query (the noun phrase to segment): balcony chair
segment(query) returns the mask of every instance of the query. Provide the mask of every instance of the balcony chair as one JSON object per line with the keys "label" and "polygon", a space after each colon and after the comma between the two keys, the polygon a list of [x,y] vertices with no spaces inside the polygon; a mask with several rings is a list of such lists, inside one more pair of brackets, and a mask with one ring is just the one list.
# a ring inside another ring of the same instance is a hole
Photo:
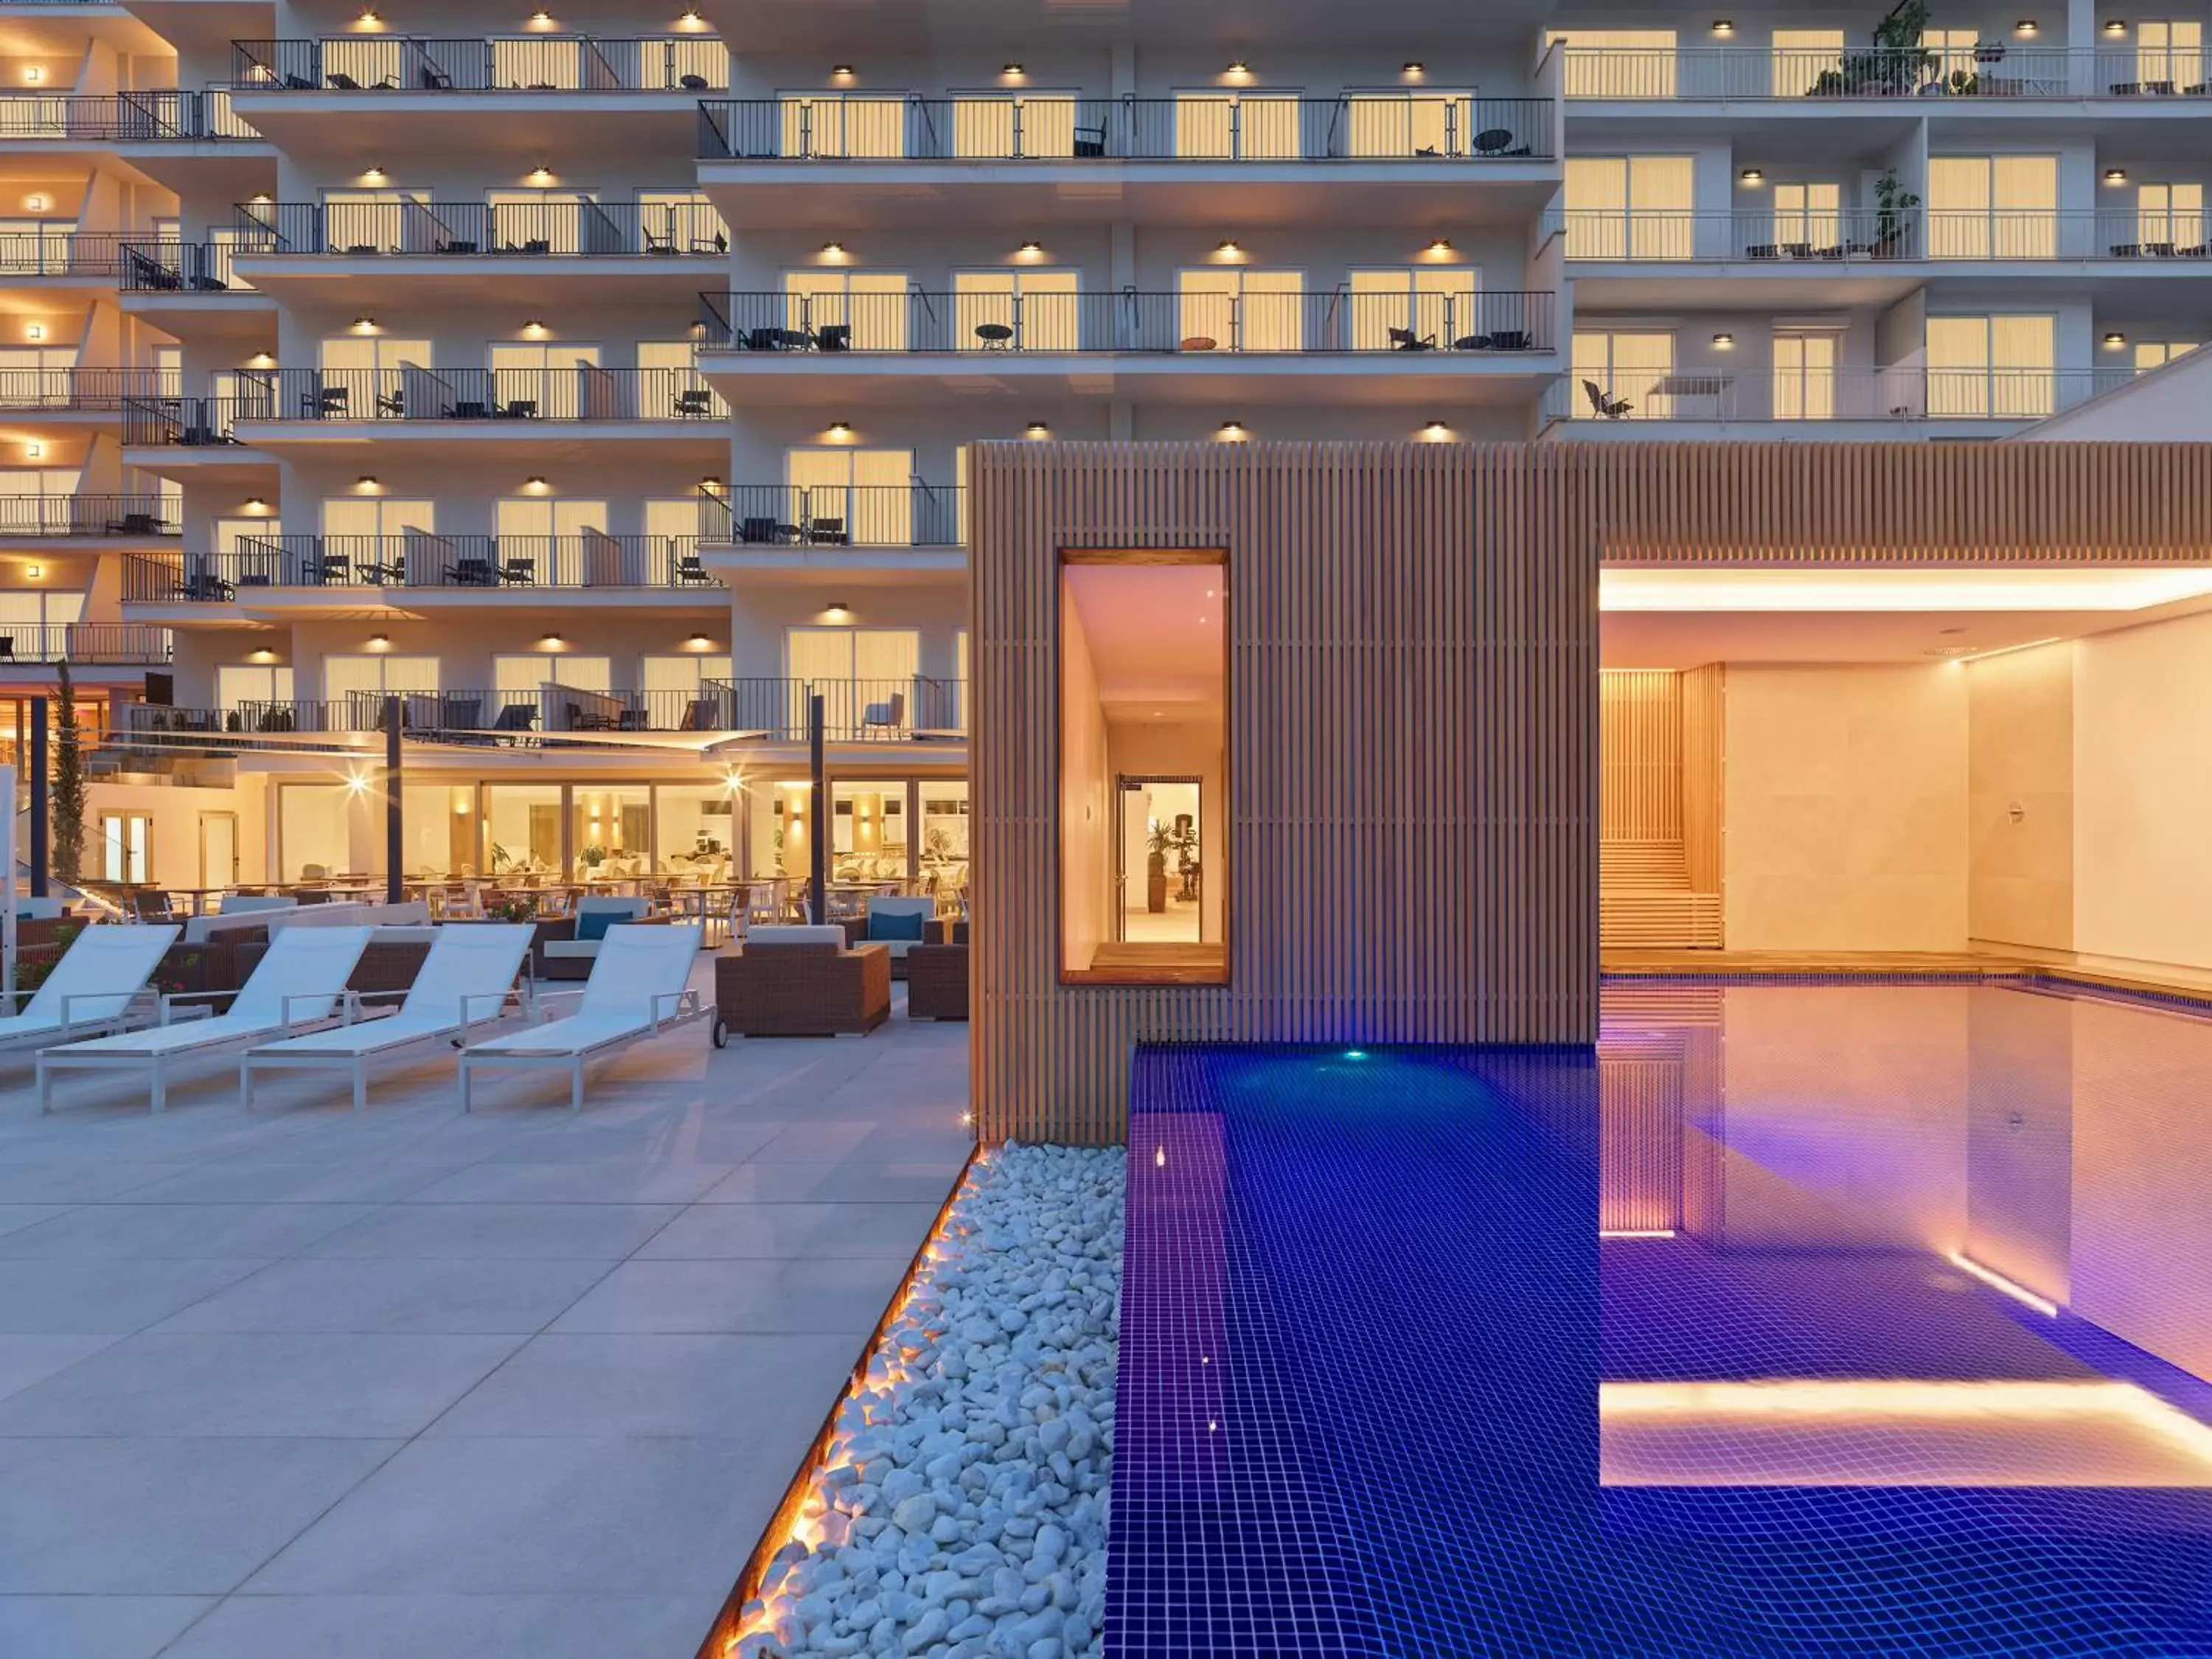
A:
{"label": "balcony chair", "polygon": [[677,556],[672,571],[674,584],[680,586],[705,585],[712,578],[696,553],[685,553]]}
{"label": "balcony chair", "polygon": [[896,738],[905,725],[906,699],[904,692],[896,692],[884,702],[869,704],[865,707],[861,717],[861,735],[864,739],[872,733]]}
{"label": "balcony chair", "polygon": [[719,699],[709,697],[689,699],[679,727],[681,731],[692,732],[717,731],[721,728],[719,714]]}
{"label": "balcony chair", "polygon": [[450,75],[426,64],[419,68],[420,89],[434,90],[453,90],[453,83]]}
{"label": "balcony chair", "polygon": [[482,252],[479,242],[471,239],[441,239],[434,245],[434,252],[442,255],[476,255]]}
{"label": "balcony chair", "polygon": [[352,586],[356,580],[350,558],[345,556],[325,556],[310,561],[307,571],[308,585],[337,586]]}
{"label": "balcony chair", "polygon": [[0,662],[12,662],[15,660],[15,637],[11,635],[0,635]]}
{"label": "balcony chair", "polygon": [[851,538],[842,518],[818,518],[810,520],[805,526],[804,540],[811,545],[836,546],[849,545]]}
{"label": "balcony chair", "polygon": [[816,332],[816,349],[822,352],[847,352],[851,349],[851,327],[848,325],[826,325]]}
{"label": "balcony chair", "polygon": [[714,414],[712,392],[706,389],[687,389],[678,393],[673,402],[673,412],[679,418],[703,419],[711,417]]}
{"label": "balcony chair", "polygon": [[1392,349],[1404,351],[1422,351],[1434,349],[1437,344],[1436,336],[1417,337],[1411,329],[1392,327],[1386,331]]}
{"label": "balcony chair", "polygon": [[492,587],[499,586],[498,570],[489,560],[478,558],[465,557],[445,568],[444,574],[447,583],[453,586]]}
{"label": "balcony chair", "polygon": [[532,703],[514,703],[503,707],[489,730],[493,732],[510,736],[534,732],[538,711]]}
{"label": "balcony chair", "polygon": [[287,72],[283,77],[283,84],[287,90],[321,90],[319,85],[312,78],[295,73]]}
{"label": "balcony chair", "polygon": [[757,351],[772,351],[784,349],[783,337],[785,331],[770,327],[758,327],[745,331],[742,342],[744,349]]}
{"label": "balcony chair", "polygon": [[109,535],[154,535],[161,533],[164,522],[155,514],[145,513],[126,513],[118,520],[106,520],[103,532]]}
{"label": "balcony chair", "polygon": [[1595,381],[1585,379],[1581,382],[1595,412],[1609,420],[1619,419],[1628,414],[1634,405],[1628,400],[1609,400]]}
{"label": "balcony chair", "polygon": [[1105,127],[1103,123],[1095,126],[1077,125],[1073,130],[1072,154],[1075,158],[1100,159],[1107,155]]}
{"label": "balcony chair", "polygon": [[482,401],[464,399],[445,405],[442,414],[445,418],[460,420],[478,421],[494,418],[494,407]]}
{"label": "balcony chair", "polygon": [[1513,132],[1505,129],[1488,129],[1477,133],[1474,139],[1474,152],[1476,156],[1490,159],[1531,156],[1534,148],[1528,144],[1515,145]]}
{"label": "balcony chair", "polygon": [[302,396],[302,418],[319,419],[346,416],[349,410],[349,388],[343,386],[322,386]]}
{"label": "balcony chair", "polygon": [[611,732],[623,729],[618,714],[586,708],[578,702],[569,702],[564,705],[563,729],[571,732]]}
{"label": "balcony chair", "polygon": [[501,566],[499,574],[501,581],[508,586],[535,586],[535,561],[532,558],[507,558]]}
{"label": "balcony chair", "polygon": [[1504,350],[1524,350],[1532,348],[1532,336],[1526,330],[1503,330],[1492,331],[1488,339],[1492,349]]}
{"label": "balcony chair", "polygon": [[728,240],[725,233],[716,232],[711,239],[693,238],[690,246],[690,252],[696,254],[726,255],[729,250]]}
{"label": "balcony chair", "polygon": [[202,572],[191,574],[174,589],[175,596],[189,600],[227,602],[235,598],[235,588],[232,584],[210,573]]}
{"label": "balcony chair", "polygon": [[344,91],[356,91],[364,89],[361,83],[348,74],[335,72],[325,76],[330,88]]}
{"label": "balcony chair", "polygon": [[534,399],[514,399],[495,410],[494,418],[526,420],[538,418],[539,410],[538,402]]}
{"label": "balcony chair", "polygon": [[740,520],[737,540],[742,544],[774,544],[784,539],[782,533],[783,528],[775,518],[768,516],[749,516]]}
{"label": "balcony chair", "polygon": [[1457,337],[1452,342],[1453,349],[1460,350],[1486,350],[1492,348],[1493,343],[1492,337],[1486,334],[1472,334]]}

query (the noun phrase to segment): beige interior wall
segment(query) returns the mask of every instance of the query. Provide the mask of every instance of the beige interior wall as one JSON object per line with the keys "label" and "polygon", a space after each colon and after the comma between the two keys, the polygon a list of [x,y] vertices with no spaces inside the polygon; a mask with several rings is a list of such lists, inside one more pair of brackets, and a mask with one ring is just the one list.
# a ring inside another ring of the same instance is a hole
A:
{"label": "beige interior wall", "polygon": [[2074,948],[2084,957],[2212,969],[2212,882],[2206,879],[2206,853],[2212,842],[2212,616],[2201,615],[2088,638],[2077,646],[2075,712],[2075,796],[2074,834],[2078,853],[2075,885]]}
{"label": "beige interior wall", "polygon": [[143,812],[152,816],[149,872],[154,883],[179,889],[200,885],[200,815],[204,812],[233,812],[236,817],[240,880],[249,883],[266,879],[266,824],[259,780],[242,781],[237,788],[210,788],[161,784],[88,783],[87,787],[85,867],[96,875],[100,854],[99,823],[102,812]]}
{"label": "beige interior wall", "polygon": [[1730,950],[1963,951],[1967,941],[1967,709],[1965,676],[1955,665],[1778,666],[1729,664],[1726,678],[1725,931]]}
{"label": "beige interior wall", "polygon": [[1969,932],[1976,941],[2056,951],[2074,949],[2075,811],[2075,645],[2069,642],[1994,657],[1966,665],[1968,705]]}
{"label": "beige interior wall", "polygon": [[1099,943],[1111,936],[1107,925],[1114,861],[1111,838],[1108,730],[1091,647],[1070,588],[1062,580],[1059,596],[1060,644],[1060,927],[1063,969],[1088,969]]}
{"label": "beige interior wall", "polygon": [[1228,803],[1225,799],[1223,732],[1218,720],[1116,721],[1109,726],[1110,771],[1116,775],[1188,775],[1200,778],[1200,857],[1201,870],[1201,929],[1205,942],[1225,940],[1225,902],[1228,888],[1225,829]]}

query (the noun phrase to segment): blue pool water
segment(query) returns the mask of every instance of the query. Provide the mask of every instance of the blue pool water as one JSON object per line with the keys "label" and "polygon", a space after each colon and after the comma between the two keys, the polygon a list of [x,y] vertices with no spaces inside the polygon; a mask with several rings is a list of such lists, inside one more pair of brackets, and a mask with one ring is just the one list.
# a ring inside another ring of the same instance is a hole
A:
{"label": "blue pool water", "polygon": [[1106,1649],[1109,1656],[1479,1655],[2212,1655],[2212,1019],[2179,1010],[2003,985],[1633,984],[1608,987],[1599,1052],[1143,1048],[1134,1075]]}

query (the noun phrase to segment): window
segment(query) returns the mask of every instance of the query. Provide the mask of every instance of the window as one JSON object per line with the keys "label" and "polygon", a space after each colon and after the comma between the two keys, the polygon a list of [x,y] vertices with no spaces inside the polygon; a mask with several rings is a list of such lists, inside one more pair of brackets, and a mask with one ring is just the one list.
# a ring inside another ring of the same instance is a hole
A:
{"label": "window", "polygon": [[[478,251],[574,255],[627,252],[626,241],[613,220],[599,210],[592,197],[586,193],[507,190],[487,192],[491,241],[489,247],[478,246]],[[464,222],[450,228],[449,241],[474,242],[480,232],[473,214],[455,215]]]}
{"label": "window", "polygon": [[495,342],[489,345],[490,397],[499,408],[511,409],[520,404],[545,419],[612,419],[618,412],[614,405],[615,381],[597,371],[601,352],[596,344],[570,343]]}
{"label": "window", "polygon": [[1078,101],[1074,94],[1025,94],[1016,96],[988,94],[960,95],[953,102],[953,154],[965,158],[1069,157],[1075,154]]}
{"label": "window", "polygon": [[790,524],[799,528],[802,540],[811,544],[900,547],[912,544],[914,458],[911,451],[822,448],[791,450],[786,462]]}
{"label": "window", "polygon": [[149,883],[153,873],[150,852],[154,822],[151,813],[101,811],[98,819],[102,879],[110,883],[137,885]]}
{"label": "window", "polygon": [[548,684],[604,693],[611,691],[611,659],[603,656],[547,652],[532,653],[496,653],[493,657],[495,703],[501,708],[520,705],[536,708],[544,703],[543,690]]}
{"label": "window", "polygon": [[2048,258],[2057,255],[2057,159],[2049,155],[2002,155],[1992,157],[1931,156],[1929,164],[1929,236],[1930,257],[1941,258]]}
{"label": "window", "polygon": [[1583,395],[1572,404],[1577,419],[1601,416],[1592,387],[1608,406],[1626,401],[1629,407],[1626,413],[1642,418],[1666,418],[1672,414],[1672,398],[1657,388],[1672,376],[1674,362],[1674,336],[1664,331],[1577,331],[1572,340],[1572,371]]}
{"label": "window", "polygon": [[[958,349],[1073,350],[1079,347],[1079,274],[1073,270],[990,270],[955,273],[953,339]],[[998,335],[1000,327],[1012,331],[1010,337]]]}
{"label": "window", "polygon": [[1472,152],[1474,132],[1474,100],[1471,93],[1425,90],[1417,93],[1392,90],[1350,94],[1346,100],[1348,124],[1346,154],[1356,157],[1462,156]]}
{"label": "window", "polygon": [[378,336],[347,336],[327,338],[319,343],[320,386],[297,413],[302,418],[366,420],[403,412],[410,404],[421,408],[435,403],[434,384],[426,374],[433,362],[431,343],[426,339],[406,339]]}
{"label": "window", "polygon": [[290,252],[327,252],[360,256],[436,250],[428,215],[409,215],[410,205],[428,200],[422,191],[331,190],[322,198],[323,248],[292,248]]}
{"label": "window", "polygon": [[898,157],[907,154],[908,100],[902,95],[787,94],[781,98],[781,155],[793,158]]}
{"label": "window", "polygon": [[1778,332],[1773,338],[1772,416],[1777,420],[1829,420],[1836,417],[1836,372],[1838,341],[1835,333],[1826,331],[1796,332]]}
{"label": "window", "polygon": [[731,785],[719,782],[693,785],[663,783],[654,788],[655,870],[689,881],[714,884],[730,880],[733,873],[746,873],[737,862],[736,811],[738,797]]}
{"label": "window", "polygon": [[905,810],[907,789],[902,780],[832,783],[832,830],[830,878],[835,881],[905,880],[908,873],[908,839]]}
{"label": "window", "polygon": [[2166,341],[2161,342],[2139,341],[2134,344],[2134,367],[2138,373],[2162,366],[2197,349],[2197,342]]}
{"label": "window", "polygon": [[[434,502],[429,500],[389,497],[346,497],[324,501],[319,508],[322,543],[314,569],[293,572],[290,580],[315,582],[411,577],[412,550],[407,544],[410,534],[434,530]],[[446,562],[443,548],[426,549],[423,563],[436,560],[441,569]]]}
{"label": "window", "polygon": [[255,704],[290,704],[295,699],[294,670],[289,665],[217,665],[215,681],[216,708],[226,714]]}
{"label": "window", "polygon": [[1635,99],[1668,99],[1676,96],[1676,33],[1671,30],[1577,29],[1548,31],[1547,40],[1565,48],[1564,88],[1565,96]]}
{"label": "window", "polygon": [[[495,87],[538,89],[581,89],[586,87],[584,42],[575,38],[555,35],[532,34],[491,40],[490,84]],[[591,85],[611,84],[611,76],[594,78]],[[600,63],[594,47],[594,66]]]}
{"label": "window", "polygon": [[706,539],[727,539],[730,533],[729,519],[714,507],[704,493],[684,497],[647,499],[643,504],[643,526],[647,543],[648,581],[654,585],[687,581],[706,586],[704,569],[693,564],[691,574],[685,574],[685,561],[696,561],[698,544]]}
{"label": "window", "polygon": [[1779,248],[1812,252],[1839,247],[1843,240],[1840,222],[1841,191],[1839,185],[1825,183],[1778,184],[1773,190],[1773,240]]}
{"label": "window", "polygon": [[1175,94],[1175,155],[1184,158],[1241,160],[1295,160],[1301,153],[1298,126],[1299,100],[1294,93],[1250,94],[1208,90]]}
{"label": "window", "polygon": [[2137,192],[2138,239],[2146,249],[2170,253],[2180,249],[2198,250],[2206,243],[2203,185],[2189,184],[2144,184]]}
{"label": "window", "polygon": [[2136,72],[2139,82],[2169,92],[2200,87],[2206,82],[2203,52],[2203,26],[2201,21],[2148,21],[2136,25]]}
{"label": "window", "polygon": [[1480,271],[1468,267],[1414,267],[1353,270],[1350,275],[1350,340],[1353,349],[1376,350],[1391,349],[1393,330],[1443,346],[1478,332]]}
{"label": "window", "polygon": [[71,374],[76,366],[77,353],[75,346],[0,348],[0,396],[19,408],[43,404],[66,404],[70,399],[72,392]]}
{"label": "window", "polygon": [[688,342],[643,342],[636,346],[640,384],[636,405],[641,419],[727,419],[728,409],[720,392],[712,388],[696,368],[694,349]]}
{"label": "window", "polygon": [[1565,169],[1568,226],[1566,258],[1577,259],[1682,259],[1693,254],[1694,161],[1691,156],[1654,156],[1570,158]]}
{"label": "window", "polygon": [[1939,417],[2033,418],[2050,414],[2053,407],[2056,319],[2048,315],[1931,317],[1927,320],[1928,415]]}
{"label": "window", "polygon": [[793,729],[803,733],[808,726],[808,693],[817,691],[824,696],[826,726],[834,738],[896,737],[913,727],[917,688],[921,637],[915,629],[793,628],[787,633],[787,672],[793,684]]}
{"label": "window", "polygon": [[1304,276],[1302,271],[1225,267],[1185,270],[1179,274],[1180,329],[1186,349],[1294,351],[1304,348]]}
{"label": "window", "polygon": [[966,781],[924,780],[920,784],[921,837],[918,868],[925,891],[943,896],[964,890],[967,884],[969,854],[970,800]]}
{"label": "window", "polygon": [[726,653],[689,653],[646,655],[640,658],[640,689],[646,693],[676,696],[689,698],[700,696],[708,682],[729,680],[732,672],[731,656]]}
{"label": "window", "polygon": [[1777,29],[1772,33],[1771,93],[1776,98],[1794,98],[1811,94],[1824,75],[1840,74],[1844,41],[1844,31],[1834,29]]}
{"label": "window", "polygon": [[605,532],[609,516],[606,501],[563,497],[532,496],[502,498],[495,502],[494,524],[502,579],[520,586],[633,586],[618,568],[622,549]]}
{"label": "window", "polygon": [[843,329],[848,347],[866,350],[905,350],[908,345],[908,278],[902,273],[883,271],[804,270],[786,273],[787,328],[811,332],[818,340],[824,330]]}
{"label": "window", "polygon": [[571,845],[574,850],[574,866],[569,876],[587,884],[629,880],[650,873],[650,790],[645,786],[620,787],[572,785]]}
{"label": "window", "polygon": [[1950,83],[1954,76],[1972,77],[1978,74],[1976,49],[1978,43],[1978,30],[1972,28],[1937,28],[1923,30],[1920,41],[1923,50],[1934,57],[1929,78],[1941,83]]}
{"label": "window", "polygon": [[0,638],[8,641],[15,659],[35,662],[58,659],[66,642],[68,627],[80,620],[86,596],[82,593],[15,590],[0,592]]}
{"label": "window", "polygon": [[729,245],[727,227],[708,198],[695,191],[640,191],[637,194],[642,250],[648,252],[726,253]]}
{"label": "window", "polygon": [[358,654],[331,654],[323,659],[324,696],[326,701],[336,702],[358,697],[380,697],[398,693],[434,692],[440,689],[440,659],[434,656],[375,653]]}

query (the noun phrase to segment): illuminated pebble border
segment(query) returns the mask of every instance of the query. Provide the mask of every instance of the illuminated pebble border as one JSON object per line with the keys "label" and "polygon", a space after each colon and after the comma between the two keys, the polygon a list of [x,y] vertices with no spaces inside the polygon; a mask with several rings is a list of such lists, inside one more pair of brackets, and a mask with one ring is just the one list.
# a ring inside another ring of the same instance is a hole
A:
{"label": "illuminated pebble border", "polygon": [[1097,1651],[1103,1609],[1122,1242],[1125,1155],[1121,1151],[1009,1144],[978,1154],[826,1432],[823,1449],[787,1505],[749,1598],[737,1609],[718,1650],[730,1659],[797,1659],[811,1655],[946,1655],[957,1659],[1084,1659]]}

